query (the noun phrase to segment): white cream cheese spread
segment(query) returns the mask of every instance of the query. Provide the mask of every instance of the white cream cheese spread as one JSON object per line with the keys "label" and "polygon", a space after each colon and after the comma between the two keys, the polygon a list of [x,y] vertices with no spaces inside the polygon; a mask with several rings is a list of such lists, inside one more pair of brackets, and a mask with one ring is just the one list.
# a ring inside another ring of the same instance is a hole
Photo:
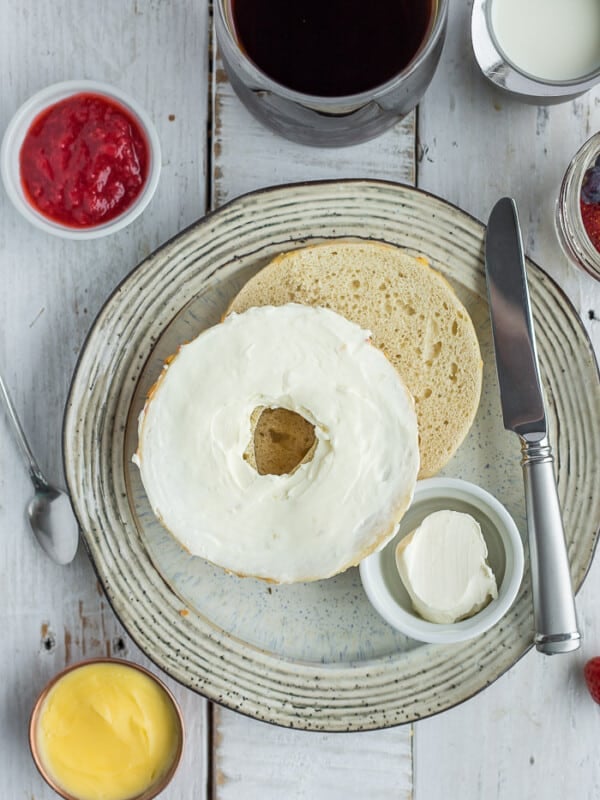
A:
{"label": "white cream cheese spread", "polygon": [[[139,440],[136,458],[147,495],[156,516],[189,552],[235,573],[284,583],[325,578],[354,565],[389,540],[411,500],[419,466],[417,425],[413,399],[387,358],[369,342],[369,333],[330,310],[293,304],[276,307],[252,308],[240,315],[233,314],[180,348],[152,389],[139,421]],[[260,474],[243,457],[252,435],[251,417],[256,407],[283,408],[298,413],[315,427],[316,446],[312,458],[287,475]]]}
{"label": "white cream cheese spread", "polygon": [[495,576],[486,561],[488,551],[479,523],[469,514],[448,510],[441,510],[428,515],[415,530],[400,541],[396,549],[396,562],[398,570],[416,611],[426,620],[436,623],[452,623],[471,616],[484,607],[493,598],[497,598],[497,588]]}

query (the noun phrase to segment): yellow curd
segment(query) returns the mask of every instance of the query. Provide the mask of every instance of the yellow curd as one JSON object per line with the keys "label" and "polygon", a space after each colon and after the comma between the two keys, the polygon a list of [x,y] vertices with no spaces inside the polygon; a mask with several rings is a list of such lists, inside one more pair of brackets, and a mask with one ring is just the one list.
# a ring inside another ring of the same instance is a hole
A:
{"label": "yellow curd", "polygon": [[41,763],[52,780],[67,793],[81,800],[125,800],[136,797],[161,780],[173,765],[180,749],[182,734],[178,714],[168,693],[146,673],[122,663],[100,662],[83,665],[68,672],[51,687],[40,709],[35,730],[35,739]]}

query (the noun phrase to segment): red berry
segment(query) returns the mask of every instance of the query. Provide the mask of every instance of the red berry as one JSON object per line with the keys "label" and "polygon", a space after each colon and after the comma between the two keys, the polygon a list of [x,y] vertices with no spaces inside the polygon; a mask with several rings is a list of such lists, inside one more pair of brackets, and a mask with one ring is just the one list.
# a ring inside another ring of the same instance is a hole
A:
{"label": "red berry", "polygon": [[587,662],[584,668],[584,676],[590,693],[595,702],[600,704],[600,657],[594,657]]}

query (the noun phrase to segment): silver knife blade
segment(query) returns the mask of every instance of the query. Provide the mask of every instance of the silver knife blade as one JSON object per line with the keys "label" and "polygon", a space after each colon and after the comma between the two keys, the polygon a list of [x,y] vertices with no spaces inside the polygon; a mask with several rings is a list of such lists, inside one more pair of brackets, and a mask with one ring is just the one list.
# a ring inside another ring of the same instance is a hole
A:
{"label": "silver knife blade", "polygon": [[506,197],[498,201],[490,214],[485,241],[485,264],[490,312],[503,417],[505,428],[534,441],[546,436],[547,428],[524,261],[522,240],[516,205],[512,198]]}
{"label": "silver knife blade", "polygon": [[523,470],[530,557],[535,630],[534,641],[538,650],[548,655],[569,652],[577,648],[580,642],[561,512],[553,468],[553,454],[547,436],[547,426],[540,380],[524,262],[522,240],[515,201],[504,197],[494,206],[489,219],[485,245],[486,274],[497,370],[505,428],[518,434],[521,440],[521,465]]}

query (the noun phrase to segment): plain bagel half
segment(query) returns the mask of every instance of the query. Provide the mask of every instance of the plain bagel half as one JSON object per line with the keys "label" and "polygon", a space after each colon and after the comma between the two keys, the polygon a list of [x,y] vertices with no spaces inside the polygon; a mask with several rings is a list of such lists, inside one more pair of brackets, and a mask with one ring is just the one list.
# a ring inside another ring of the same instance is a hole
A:
{"label": "plain bagel half", "polygon": [[418,423],[421,464],[419,477],[424,478],[435,474],[448,462],[468,433],[478,409],[482,382],[482,362],[478,340],[471,318],[447,280],[422,257],[416,258],[394,246],[377,242],[336,241],[306,247],[281,254],[254,276],[241,290],[232,302],[229,311],[240,313],[253,306],[281,305],[293,302],[332,309],[372,333],[372,342],[381,349],[398,371],[415,400]]}

